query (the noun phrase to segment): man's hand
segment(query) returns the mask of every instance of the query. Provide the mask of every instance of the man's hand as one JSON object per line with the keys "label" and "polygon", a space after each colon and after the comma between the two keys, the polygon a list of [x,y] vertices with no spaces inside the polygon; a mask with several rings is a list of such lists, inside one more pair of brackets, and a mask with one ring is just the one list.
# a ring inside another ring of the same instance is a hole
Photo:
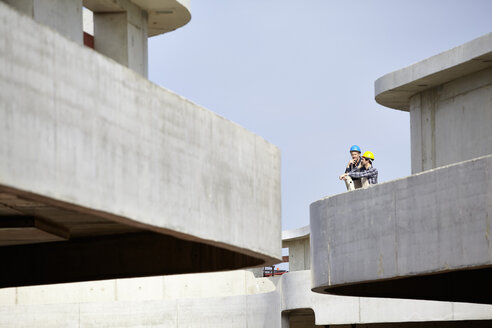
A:
{"label": "man's hand", "polygon": [[345,180],[348,175],[349,174],[345,173],[339,176],[340,181],[341,180]]}
{"label": "man's hand", "polygon": [[349,166],[356,163],[355,162],[354,159],[353,159],[349,160],[349,161],[347,165],[347,168],[351,167]]}

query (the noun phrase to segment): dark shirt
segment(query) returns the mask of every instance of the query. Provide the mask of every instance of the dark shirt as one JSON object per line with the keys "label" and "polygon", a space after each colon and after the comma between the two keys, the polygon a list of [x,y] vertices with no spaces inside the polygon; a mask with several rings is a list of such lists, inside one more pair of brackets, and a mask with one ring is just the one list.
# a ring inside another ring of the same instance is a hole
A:
{"label": "dark shirt", "polygon": [[351,171],[352,171],[358,167],[361,161],[361,158],[359,158],[357,162],[354,164],[350,164],[348,168],[346,168],[345,173],[347,173]]}
{"label": "dark shirt", "polygon": [[362,178],[364,177],[368,179],[369,184],[377,184],[378,182],[378,170],[372,166],[368,169],[362,168],[359,170],[355,170],[348,172],[348,174],[352,179],[356,178]]}

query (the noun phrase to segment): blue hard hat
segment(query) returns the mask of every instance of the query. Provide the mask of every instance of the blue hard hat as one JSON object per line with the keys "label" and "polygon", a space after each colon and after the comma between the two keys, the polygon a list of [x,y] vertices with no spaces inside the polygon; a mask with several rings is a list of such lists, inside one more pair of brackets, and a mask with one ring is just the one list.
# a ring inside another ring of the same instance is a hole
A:
{"label": "blue hard hat", "polygon": [[354,145],[350,148],[350,152],[354,151],[358,151],[360,153],[361,151],[359,146],[355,145]]}

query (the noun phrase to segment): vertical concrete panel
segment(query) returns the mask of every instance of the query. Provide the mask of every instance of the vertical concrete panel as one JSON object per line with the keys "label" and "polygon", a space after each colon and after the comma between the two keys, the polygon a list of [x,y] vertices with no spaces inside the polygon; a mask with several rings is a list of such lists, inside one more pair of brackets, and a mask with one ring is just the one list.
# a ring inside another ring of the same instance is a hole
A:
{"label": "vertical concrete panel", "polygon": [[487,69],[476,73],[465,76],[435,88],[414,95],[410,100],[411,139],[412,159],[412,174],[438,167],[486,155],[492,154],[492,101],[492,69]]}
{"label": "vertical concrete panel", "polygon": [[148,55],[148,47],[147,43],[148,37],[147,29],[148,23],[148,18],[146,12],[137,7],[132,8],[128,13],[128,42],[127,40],[128,48],[128,66],[129,68],[146,77],[148,76],[148,65],[147,61]]}
{"label": "vertical concrete panel", "polygon": [[94,49],[99,52],[111,58],[124,66],[128,66],[128,41],[127,18],[127,12],[120,12],[118,13],[94,13]]}
{"label": "vertical concrete panel", "polygon": [[492,68],[456,80],[441,86],[439,107],[436,113],[436,148],[437,152],[436,165],[441,166],[474,158],[492,153],[492,108]]}
{"label": "vertical concrete panel", "polygon": [[82,7],[82,0],[34,0],[33,10],[34,18],[35,20],[52,28],[72,40],[80,44],[83,44],[83,30]]}
{"label": "vertical concrete panel", "polygon": [[422,146],[422,133],[421,126],[422,122],[421,101],[421,96],[422,95],[418,94],[410,98],[410,122],[411,144],[411,170],[413,174],[423,171]]}
{"label": "vertical concrete panel", "polygon": [[421,93],[421,133],[422,167],[422,171],[431,169],[436,167],[435,162],[435,111],[437,104],[437,89],[431,89]]}
{"label": "vertical concrete panel", "polygon": [[[436,182],[436,175],[416,175],[400,181],[397,185],[396,194],[396,209],[395,207],[397,225],[396,236],[396,250],[398,255],[398,273],[401,274],[411,272],[432,270],[439,261],[439,235],[435,188]],[[412,217],[409,219],[410,212]]]}

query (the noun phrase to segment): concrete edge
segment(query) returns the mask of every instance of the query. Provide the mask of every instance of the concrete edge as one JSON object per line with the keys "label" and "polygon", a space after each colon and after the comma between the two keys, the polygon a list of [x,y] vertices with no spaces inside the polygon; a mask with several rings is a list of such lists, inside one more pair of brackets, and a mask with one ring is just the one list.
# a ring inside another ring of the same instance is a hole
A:
{"label": "concrete edge", "polygon": [[376,102],[384,106],[391,108],[405,111],[409,111],[409,98],[415,94],[431,88],[451,81],[461,76],[470,74],[487,68],[492,67],[492,32],[466,43],[436,55],[404,68],[385,75],[377,79],[374,84],[375,88],[375,98]]}

